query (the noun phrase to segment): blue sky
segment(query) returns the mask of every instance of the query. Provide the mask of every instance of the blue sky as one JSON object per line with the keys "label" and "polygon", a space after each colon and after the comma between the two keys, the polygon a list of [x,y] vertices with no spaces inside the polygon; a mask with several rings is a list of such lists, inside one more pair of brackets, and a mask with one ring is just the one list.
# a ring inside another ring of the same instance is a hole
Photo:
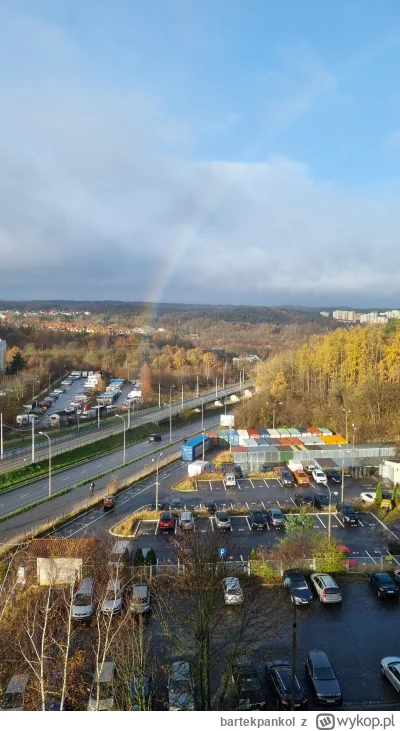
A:
{"label": "blue sky", "polygon": [[[329,304],[341,302],[360,306],[400,304],[398,267],[400,132],[400,7],[398,0],[338,2],[246,0],[151,0],[146,3],[133,0],[71,2],[4,0],[0,6],[0,91],[6,107],[0,151],[0,254],[0,293],[5,297],[72,297],[211,302]],[[109,270],[109,247],[117,254],[122,266],[115,271]],[[45,289],[37,283],[37,273],[47,272]],[[77,270],[72,251],[81,256],[83,272]],[[193,268],[193,254],[203,251]],[[90,262],[91,277],[83,274]]]}

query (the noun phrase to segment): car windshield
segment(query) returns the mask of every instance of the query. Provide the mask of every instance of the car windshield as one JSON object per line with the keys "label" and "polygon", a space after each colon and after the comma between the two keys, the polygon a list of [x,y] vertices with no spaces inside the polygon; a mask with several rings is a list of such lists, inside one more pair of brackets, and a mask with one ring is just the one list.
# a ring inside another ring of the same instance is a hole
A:
{"label": "car windshield", "polygon": [[171,516],[170,513],[163,513],[161,516],[161,521],[163,521],[167,522],[171,520]]}
{"label": "car windshield", "polygon": [[186,694],[191,694],[191,688],[190,681],[187,679],[181,678],[183,679],[172,679],[170,682],[170,690],[174,693],[181,694],[179,695]]}
{"label": "car windshield", "polygon": [[240,687],[242,691],[258,691],[260,688],[260,682],[257,676],[253,674],[245,675],[240,677]]}
{"label": "car windshield", "polygon": [[79,594],[75,597],[74,604],[76,606],[87,606],[91,604],[91,596],[89,595]]}
{"label": "car windshield", "polygon": [[118,590],[110,589],[106,591],[105,600],[107,601],[111,601],[118,600],[120,597],[120,593]]}
{"label": "car windshield", "polygon": [[291,588],[298,589],[308,589],[308,586],[306,582],[303,578],[290,578]]}
{"label": "car windshield", "polygon": [[324,668],[317,668],[316,667],[314,676],[316,680],[331,680],[335,679],[335,675],[331,667],[326,667]]}
{"label": "car windshield", "polygon": [[94,684],[91,694],[91,698],[95,701],[97,700],[97,691],[99,694],[99,700],[106,700],[113,697],[113,687],[111,683],[101,682],[97,684]]}
{"label": "car windshield", "polygon": [[224,512],[217,512],[217,518],[222,521],[227,521],[229,518],[228,514]]}
{"label": "car windshield", "polygon": [[326,594],[332,594],[330,595],[336,594],[338,593],[338,589],[334,587],[330,587],[332,588],[327,588],[324,590]]}
{"label": "car windshield", "polygon": [[321,504],[329,504],[329,501],[327,497],[323,495],[319,495],[317,499],[318,499]]}
{"label": "car windshield", "polygon": [[299,474],[297,475],[301,477],[305,477],[307,476],[305,472],[301,471],[300,471],[296,474]]}
{"label": "car windshield", "polygon": [[[285,691],[290,694],[292,686],[291,669],[279,671],[279,675],[280,675],[285,687]],[[297,678],[295,675],[295,689],[296,693],[302,691]]]}
{"label": "car windshield", "polygon": [[23,706],[23,701],[21,693],[6,693],[3,698],[2,707],[4,709],[9,709],[21,707]]}

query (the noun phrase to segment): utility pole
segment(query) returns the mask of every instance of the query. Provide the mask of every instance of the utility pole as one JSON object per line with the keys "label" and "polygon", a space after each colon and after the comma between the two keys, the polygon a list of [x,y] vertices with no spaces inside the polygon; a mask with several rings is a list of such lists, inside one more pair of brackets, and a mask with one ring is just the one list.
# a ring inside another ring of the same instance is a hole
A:
{"label": "utility pole", "polygon": [[291,710],[295,712],[295,699],[296,689],[295,684],[296,672],[297,650],[297,606],[295,601],[293,601],[293,612],[292,635],[292,642],[291,683]]}
{"label": "utility pole", "polygon": [[356,427],[353,422],[352,426],[353,430],[352,450],[352,467],[354,467],[354,463],[355,447],[355,435]]}
{"label": "utility pole", "polygon": [[124,417],[122,415],[116,414],[118,418],[122,419],[123,423],[123,465],[125,465],[126,461],[126,425]]}
{"label": "utility pole", "polygon": [[31,461],[33,465],[35,462],[35,434],[34,427],[35,421],[36,420],[32,419],[32,444]]}
{"label": "utility pole", "polygon": [[346,443],[348,443],[348,414],[352,413],[351,412],[351,410],[347,410],[344,408],[342,409],[345,414],[345,427],[346,439]]}
{"label": "utility pole", "polygon": [[49,443],[49,458],[48,456],[49,462],[48,483],[48,497],[51,498],[52,492],[52,479],[51,468],[52,470],[51,463],[52,454],[51,451],[51,440],[49,436],[45,433],[43,432],[39,432],[39,434],[46,437]]}
{"label": "utility pole", "polygon": [[216,377],[216,398],[218,398],[218,377]]}
{"label": "utility pole", "polygon": [[158,510],[158,506],[159,488],[159,460],[161,457],[163,453],[161,452],[156,460],[152,460],[153,462],[156,461],[156,497],[155,502],[156,506],[156,510]]}
{"label": "utility pole", "polygon": [[[329,542],[331,539],[331,505],[332,507],[331,492],[329,486],[327,486],[327,487],[329,494],[329,505],[328,524],[328,534]],[[333,492],[333,496],[337,496],[338,492]]]}
{"label": "utility pole", "polygon": [[199,377],[197,374],[197,380],[196,395],[197,399],[199,396]]}
{"label": "utility pole", "polygon": [[201,428],[203,431],[204,425],[204,402],[202,398],[201,405]]}
{"label": "utility pole", "polygon": [[97,408],[98,406],[97,415],[97,428],[100,429],[100,406],[98,398],[97,400]]}
{"label": "utility pole", "polygon": [[181,402],[181,406],[183,410],[184,407],[184,386],[182,383],[182,389]]}
{"label": "utility pole", "polygon": [[202,457],[203,463],[205,460],[205,434],[203,429],[202,434],[203,438],[202,449]]}
{"label": "utility pole", "polygon": [[161,407],[161,385],[159,382],[158,387],[158,404],[159,410]]}

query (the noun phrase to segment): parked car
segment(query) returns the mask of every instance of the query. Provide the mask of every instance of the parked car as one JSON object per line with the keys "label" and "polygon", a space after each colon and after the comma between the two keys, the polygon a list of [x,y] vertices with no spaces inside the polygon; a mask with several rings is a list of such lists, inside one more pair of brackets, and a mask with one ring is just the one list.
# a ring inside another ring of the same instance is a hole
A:
{"label": "parked car", "polygon": [[267,464],[262,464],[260,468],[260,472],[263,473],[270,473],[274,471],[273,467]]}
{"label": "parked car", "polygon": [[[276,660],[271,662],[267,662],[265,666],[265,676],[271,690],[271,694],[276,704],[278,709],[290,710],[291,706],[292,692],[292,670],[291,663],[286,660]],[[306,709],[308,704],[307,698],[301,685],[295,674],[295,709]]]}
{"label": "parked car", "polygon": [[[360,494],[360,498],[362,502],[369,504],[371,504],[375,502],[376,496],[376,491],[371,490],[371,491],[364,492]],[[382,495],[382,499],[385,500],[391,500],[391,493],[383,490]]]}
{"label": "parked car", "polygon": [[176,511],[182,509],[183,506],[180,498],[173,498],[170,502],[170,506],[171,510],[175,510]]}
{"label": "parked car", "polygon": [[222,473],[223,474],[231,473],[233,469],[233,464],[231,463],[221,463],[218,467],[218,471]]}
{"label": "parked car", "polygon": [[294,499],[296,505],[300,507],[308,506],[312,506],[314,501],[314,494],[305,492],[306,493],[296,493]]}
{"label": "parked car", "polygon": [[162,513],[161,514],[158,521],[158,530],[174,530],[174,518],[171,511],[166,511]]}
{"label": "parked car", "polygon": [[400,693],[400,657],[396,656],[391,656],[385,657],[381,660],[381,670],[382,674],[388,679],[396,690]]}
{"label": "parked car", "polygon": [[151,674],[144,672],[135,672],[130,682],[131,698],[131,703],[130,707],[131,711],[148,711],[152,710],[152,691],[153,683]]}
{"label": "parked car", "polygon": [[180,514],[178,521],[179,528],[182,530],[193,530],[195,526],[195,524],[194,517],[192,513],[188,511],[185,511]]}
{"label": "parked car", "polygon": [[316,702],[321,705],[343,705],[342,693],[339,682],[326,653],[320,650],[311,650],[308,654],[305,668],[311,683]]}
{"label": "parked car", "polygon": [[351,551],[347,546],[343,545],[339,545],[338,548],[343,552],[344,556],[347,561],[349,569],[350,568],[355,568],[357,565],[357,559],[354,557],[350,557]]}
{"label": "parked car", "polygon": [[236,476],[236,477],[241,479],[244,477],[242,468],[240,465],[234,464],[233,467],[234,472]]}
{"label": "parked car", "polygon": [[275,527],[284,527],[285,517],[284,515],[280,509],[269,509],[267,512],[267,518],[269,522],[269,523]]}
{"label": "parked car", "polygon": [[108,511],[114,508],[115,506],[115,500],[114,496],[109,495],[104,497],[103,503],[103,507],[104,511]]}
{"label": "parked car", "polygon": [[94,590],[95,582],[94,578],[85,577],[81,582],[74,597],[71,615],[72,619],[78,621],[90,621],[93,615],[94,609]]}
{"label": "parked car", "polygon": [[359,516],[351,505],[347,503],[337,503],[336,510],[340,518],[343,520],[344,524],[352,526],[358,526],[359,520]]}
{"label": "parked car", "polygon": [[312,503],[313,507],[321,511],[329,511],[330,502],[328,496],[322,493],[315,493],[313,498],[313,502]]}
{"label": "parked car", "polygon": [[313,594],[307,583],[306,579],[298,569],[289,569],[284,572],[284,586],[290,590],[291,597],[291,601],[297,605],[304,605],[309,604],[314,600]]}
{"label": "parked car", "polygon": [[154,501],[151,505],[151,510],[155,510],[168,511],[170,510],[170,505],[169,501],[160,501],[156,504]]}
{"label": "parked car", "polygon": [[224,594],[224,598],[225,604],[242,604],[244,601],[244,596],[239,580],[235,577],[227,577],[222,580],[222,586]]}
{"label": "parked car", "polygon": [[342,595],[340,590],[334,579],[330,575],[322,573],[312,573],[310,579],[318,595],[319,599],[322,603],[340,603],[342,600]]}
{"label": "parked car", "polygon": [[168,702],[170,711],[195,711],[194,686],[190,666],[188,662],[180,661],[172,663],[170,674],[168,678]]}
{"label": "parked car", "polygon": [[12,677],[7,686],[2,696],[0,703],[0,711],[24,711],[25,693],[31,677],[29,674],[17,674]]}
{"label": "parked car", "polygon": [[265,708],[265,699],[259,677],[253,664],[245,660],[234,660],[232,670],[232,682],[234,686],[238,700],[238,706],[237,710],[260,710]]}
{"label": "parked car", "polygon": [[250,510],[249,522],[252,529],[261,530],[266,529],[267,525],[267,520],[264,514],[260,508],[256,508]]}
{"label": "parked car", "polygon": [[148,614],[151,609],[151,598],[150,589],[148,585],[144,583],[140,584],[134,584],[130,592],[129,609],[131,613],[136,615],[143,614]]}
{"label": "parked car", "polygon": [[213,500],[206,500],[205,503],[205,508],[208,513],[213,515],[214,514],[216,513],[217,509],[217,505],[215,501]]}
{"label": "parked car", "polygon": [[294,474],[294,478],[297,484],[302,485],[309,485],[310,483],[309,477],[307,475],[304,470],[295,470],[293,474]]}
{"label": "parked car", "polygon": [[101,613],[108,615],[113,615],[120,614],[122,610],[123,599],[122,586],[121,581],[117,579],[118,580],[111,580],[108,582],[105,595],[101,605]]}
{"label": "parked car", "polygon": [[314,469],[316,469],[316,465],[314,464],[310,464],[306,465],[303,465],[303,468],[305,472],[308,476],[311,476]]}
{"label": "parked car", "polygon": [[89,698],[88,707],[87,711],[108,711],[114,709],[114,685],[115,667],[113,662],[105,662],[99,667],[100,673],[95,672]]}
{"label": "parked car", "polygon": [[395,581],[391,575],[385,572],[376,572],[372,573],[368,573],[368,578],[369,582],[375,591],[378,597],[384,597],[397,598],[399,594],[399,589],[398,585]]}
{"label": "parked car", "polygon": [[341,475],[339,471],[335,469],[327,469],[326,474],[328,481],[339,484],[340,482],[341,484]]}
{"label": "parked car", "polygon": [[231,527],[230,517],[228,513],[225,511],[217,511],[215,514],[215,523],[217,528],[224,529],[230,529]]}
{"label": "parked car", "polygon": [[64,411],[67,413],[71,413],[75,412],[75,411],[74,407],[70,406],[66,406],[68,407],[65,407]]}
{"label": "parked car", "polygon": [[328,485],[327,484],[327,477],[325,473],[321,470],[319,469],[314,469],[312,472],[312,477],[316,484]]}
{"label": "parked car", "polygon": [[292,474],[292,473],[287,470],[281,470],[280,475],[282,482],[284,486],[293,487],[294,485],[294,478]]}
{"label": "parked car", "polygon": [[148,442],[159,442],[163,439],[162,438],[161,434],[157,433],[153,433],[155,434],[151,434],[148,439]]}

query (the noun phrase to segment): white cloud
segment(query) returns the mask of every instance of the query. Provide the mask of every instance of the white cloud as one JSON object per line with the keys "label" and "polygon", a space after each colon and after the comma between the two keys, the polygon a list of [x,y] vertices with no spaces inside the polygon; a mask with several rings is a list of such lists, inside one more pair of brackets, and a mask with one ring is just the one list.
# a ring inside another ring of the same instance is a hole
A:
{"label": "white cloud", "polygon": [[[1,297],[30,298],[147,299],[158,291],[155,283],[169,276],[169,282],[161,297],[170,301],[235,302],[259,303],[309,301],[317,297],[321,303],[367,296],[378,289],[378,295],[395,295],[399,290],[400,251],[397,242],[400,219],[399,195],[396,189],[379,196],[367,191],[346,190],[315,179],[307,165],[276,156],[261,164],[195,161],[175,152],[181,128],[191,136],[185,121],[171,119],[148,92],[135,88],[117,90],[92,79],[72,45],[61,37],[61,50],[57,52],[59,31],[42,30],[40,73],[32,67],[28,86],[18,80],[0,89],[3,110],[0,149],[0,287]],[[286,120],[309,104],[310,100],[333,82],[314,62],[308,92],[295,96],[276,116]],[[58,60],[56,74],[50,62],[55,55]],[[24,24],[16,24],[19,34],[26,32]],[[24,37],[20,35],[16,48],[22,49]]]}

